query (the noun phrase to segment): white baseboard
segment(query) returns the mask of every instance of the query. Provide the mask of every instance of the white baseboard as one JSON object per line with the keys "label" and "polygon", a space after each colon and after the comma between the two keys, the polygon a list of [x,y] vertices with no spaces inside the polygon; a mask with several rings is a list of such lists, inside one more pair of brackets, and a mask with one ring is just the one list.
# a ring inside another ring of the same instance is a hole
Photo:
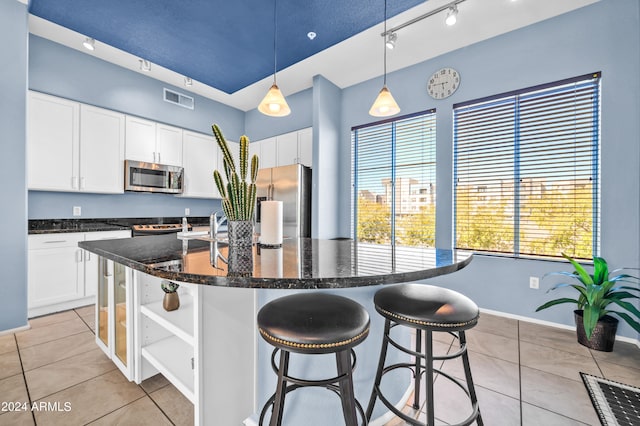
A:
{"label": "white baseboard", "polygon": [[31,328],[32,327],[28,324],[23,326],[11,329],[0,331],[0,336],[11,334],[27,330]]}
{"label": "white baseboard", "polygon": [[[568,325],[533,318],[487,309],[481,308],[480,311],[489,314],[493,315],[517,320],[526,322],[558,328],[562,329],[575,331],[577,327]],[[640,340],[629,337],[616,335],[616,340],[625,342],[633,344],[640,348]]]}
{"label": "white baseboard", "polygon": [[83,298],[44,306],[36,307],[32,307],[28,309],[28,318],[32,318],[77,308],[89,305],[94,304],[96,299],[95,296],[89,296]]}

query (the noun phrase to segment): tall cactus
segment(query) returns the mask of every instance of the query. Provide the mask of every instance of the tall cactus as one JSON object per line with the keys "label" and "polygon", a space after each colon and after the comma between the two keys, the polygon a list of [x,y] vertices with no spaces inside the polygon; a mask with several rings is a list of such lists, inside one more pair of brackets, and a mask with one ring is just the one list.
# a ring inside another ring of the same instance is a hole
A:
{"label": "tall cactus", "polygon": [[215,169],[213,176],[215,183],[222,198],[222,207],[225,214],[229,220],[250,220],[252,219],[256,201],[256,183],[259,161],[257,154],[251,158],[250,183],[247,183],[249,139],[244,135],[240,138],[239,167],[239,174],[235,164],[226,140],[219,127],[213,123],[212,130],[223,156],[223,168],[227,182],[226,185],[219,171]]}

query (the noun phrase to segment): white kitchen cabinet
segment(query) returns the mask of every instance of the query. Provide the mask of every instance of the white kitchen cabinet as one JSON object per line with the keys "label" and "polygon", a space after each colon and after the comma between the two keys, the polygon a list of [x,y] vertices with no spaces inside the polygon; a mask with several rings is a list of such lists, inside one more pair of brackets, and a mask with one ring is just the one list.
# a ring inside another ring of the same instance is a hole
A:
{"label": "white kitchen cabinet", "polygon": [[125,118],[124,114],[83,104],[80,107],[80,151],[79,174],[80,178],[79,187],[81,191],[96,193],[124,193],[124,164]]}
{"label": "white kitchen cabinet", "polygon": [[77,165],[79,161],[79,103],[36,92],[30,91],[28,99],[28,113],[27,118],[28,124],[27,137],[28,173],[28,189],[59,191],[76,191],[78,186],[78,176]]}
{"label": "white kitchen cabinet", "polygon": [[131,116],[126,116],[126,142],[125,155],[126,159],[154,163],[158,163],[176,166],[183,166],[182,151],[182,129],[177,128],[137,117]]}
{"label": "white kitchen cabinet", "polygon": [[66,191],[78,191],[100,193],[123,193],[124,125],[124,115],[119,113],[35,92],[29,92],[28,133],[28,185],[31,190]]}
{"label": "white kitchen cabinet", "polygon": [[297,162],[304,165],[308,167],[312,167],[313,163],[313,128],[306,128],[298,131],[298,158]]}
{"label": "white kitchen cabinet", "polygon": [[302,164],[312,168],[312,128],[306,128],[301,130],[292,132],[261,140],[254,143],[253,151],[260,156],[260,168],[267,168],[295,164]]}
{"label": "white kitchen cabinet", "polygon": [[258,142],[260,149],[259,160],[260,158],[260,168],[267,168],[276,167],[278,164],[277,141],[275,137],[265,139]]}
{"label": "white kitchen cabinet", "polygon": [[104,232],[37,234],[28,235],[28,317],[37,316],[94,303],[97,285],[98,271],[97,256],[88,253],[77,246],[79,241],[115,238],[125,238],[130,236],[130,231],[108,231]]}
{"label": "white kitchen cabinet", "polygon": [[203,134],[187,131],[183,131],[184,191],[182,197],[207,198],[220,198],[220,195],[215,184],[213,177],[213,171],[218,168],[218,148],[214,138]]}
{"label": "white kitchen cabinet", "polygon": [[297,163],[298,155],[298,132],[291,132],[276,136],[277,144],[277,164],[278,166],[294,164]]}

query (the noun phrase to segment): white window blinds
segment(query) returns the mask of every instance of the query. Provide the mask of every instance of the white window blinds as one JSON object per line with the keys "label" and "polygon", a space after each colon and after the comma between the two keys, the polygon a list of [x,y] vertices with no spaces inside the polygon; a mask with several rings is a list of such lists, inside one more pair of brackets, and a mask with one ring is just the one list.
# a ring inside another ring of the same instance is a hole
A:
{"label": "white window blinds", "polygon": [[454,105],[454,135],[455,231],[457,248],[512,255],[559,256],[564,253],[577,258],[590,259],[599,252],[599,92],[600,72],[579,77],[467,103]]}
{"label": "white window blinds", "polygon": [[[398,246],[410,246],[433,247],[435,243],[435,148],[436,134],[434,109],[396,119],[352,128],[352,212],[352,233],[357,241],[377,245],[381,248],[381,252],[391,253],[390,248],[394,249]],[[382,261],[382,257],[372,260],[372,268],[378,262]]]}

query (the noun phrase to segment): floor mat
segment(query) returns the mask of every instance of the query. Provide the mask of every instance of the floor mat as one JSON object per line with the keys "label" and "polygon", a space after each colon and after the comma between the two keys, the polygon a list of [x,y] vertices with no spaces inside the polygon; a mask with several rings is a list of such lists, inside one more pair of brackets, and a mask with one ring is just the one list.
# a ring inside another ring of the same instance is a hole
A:
{"label": "floor mat", "polygon": [[584,373],[580,373],[590,396],[593,405],[597,412],[603,426],[640,426],[640,389],[632,386],[594,376]]}

